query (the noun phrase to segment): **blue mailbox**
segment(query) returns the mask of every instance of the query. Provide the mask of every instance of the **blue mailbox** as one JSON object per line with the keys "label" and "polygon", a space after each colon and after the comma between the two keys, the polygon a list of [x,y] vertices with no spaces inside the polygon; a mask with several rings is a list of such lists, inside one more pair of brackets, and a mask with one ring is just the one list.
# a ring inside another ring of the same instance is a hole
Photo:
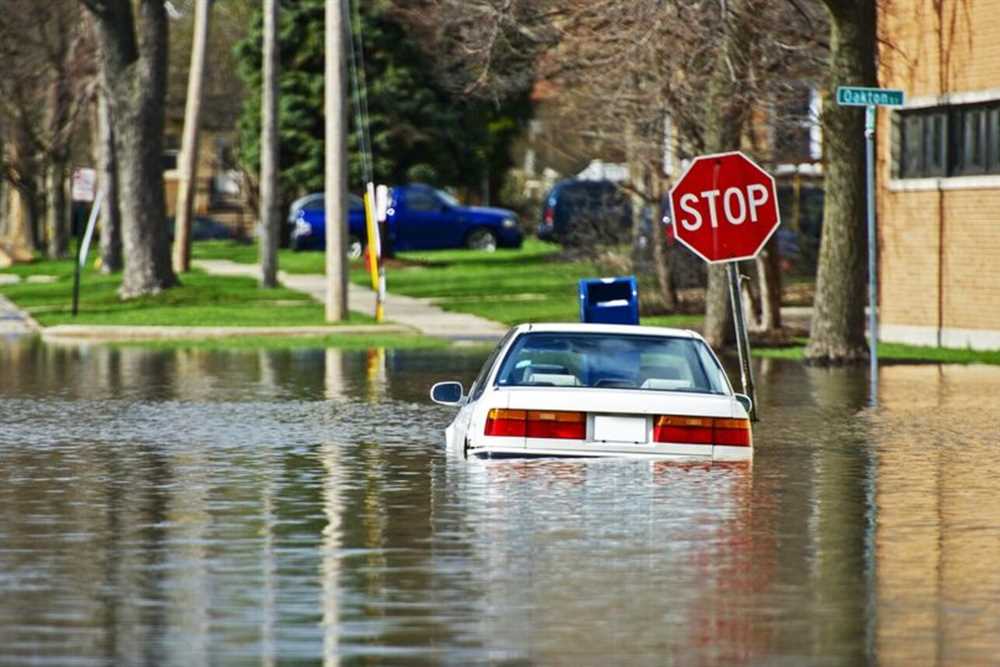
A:
{"label": "blue mailbox", "polygon": [[624,277],[581,279],[579,283],[580,319],[584,323],[639,324],[639,309],[637,283],[633,275]]}

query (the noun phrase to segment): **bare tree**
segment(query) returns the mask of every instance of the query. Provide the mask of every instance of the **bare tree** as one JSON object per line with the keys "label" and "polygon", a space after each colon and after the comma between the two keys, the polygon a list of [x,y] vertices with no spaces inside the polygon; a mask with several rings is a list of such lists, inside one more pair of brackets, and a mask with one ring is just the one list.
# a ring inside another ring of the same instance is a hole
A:
{"label": "bare tree", "polygon": [[120,271],[123,265],[122,249],[121,218],[118,190],[118,167],[115,147],[114,126],[111,115],[110,105],[106,96],[106,86],[100,86],[96,96],[93,146],[98,177],[98,188],[105,194],[100,211],[100,244],[101,270],[105,273],[112,273]]}
{"label": "bare tree", "polygon": [[[90,36],[82,22],[77,4],[71,0],[59,0],[49,3],[16,4],[9,0],[0,4],[0,54],[13,74],[0,80],[0,110],[14,136],[9,138],[16,149],[7,153],[7,178],[20,194],[32,228],[41,209],[46,213],[46,250],[50,257],[64,257],[68,252],[69,204],[67,189],[72,142],[88,98],[87,90],[93,81],[93,62]],[[38,241],[38,235],[33,233],[33,241]]]}
{"label": "bare tree", "polygon": [[122,230],[125,264],[119,296],[127,298],[156,293],[178,284],[170,263],[170,250],[166,225],[162,162],[168,25],[164,2],[157,0],[79,0],[93,15],[104,86],[114,123],[120,194],[119,199],[123,221]]}
{"label": "bare tree", "polygon": [[[676,149],[677,161],[697,154],[747,148],[766,164],[772,148],[755,125],[774,121],[781,100],[801,87],[801,79],[815,77],[823,47],[816,38],[816,7],[811,1],[767,3],[757,0],[596,0],[428,0],[401,12],[421,29],[439,63],[441,76],[472,95],[497,96],[540,80],[558,89],[558,103],[572,110],[573,127],[587,138],[583,147],[592,151],[620,150],[629,163],[630,181],[624,185],[635,198],[637,212],[643,205],[658,209],[670,184],[663,162],[665,143]],[[726,282],[711,270],[706,301],[706,333],[716,344],[729,337],[730,319]],[[660,242],[659,225],[654,225],[653,248],[662,301],[669,306],[674,304],[670,267]],[[770,324],[781,325],[772,297],[780,292],[778,271],[760,271],[768,283]],[[774,256],[759,268],[772,267]]]}

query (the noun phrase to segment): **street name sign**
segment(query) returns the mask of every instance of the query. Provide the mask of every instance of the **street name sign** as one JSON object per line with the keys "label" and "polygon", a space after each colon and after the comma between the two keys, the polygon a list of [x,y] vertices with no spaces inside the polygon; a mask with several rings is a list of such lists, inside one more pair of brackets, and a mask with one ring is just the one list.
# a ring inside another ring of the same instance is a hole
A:
{"label": "street name sign", "polygon": [[843,106],[902,106],[904,102],[904,94],[902,90],[865,87],[858,87],[840,86],[837,90],[837,104]]}
{"label": "street name sign", "polygon": [[741,152],[731,152],[696,157],[669,193],[674,237],[708,263],[732,262],[749,259],[756,256],[779,226],[780,219],[774,178]]}

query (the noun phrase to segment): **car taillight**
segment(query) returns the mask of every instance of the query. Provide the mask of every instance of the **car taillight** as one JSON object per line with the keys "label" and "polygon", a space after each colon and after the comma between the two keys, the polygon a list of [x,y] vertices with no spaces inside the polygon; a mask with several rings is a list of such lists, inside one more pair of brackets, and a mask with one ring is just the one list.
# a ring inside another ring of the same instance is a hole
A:
{"label": "car taillight", "polygon": [[657,442],[691,443],[698,444],[712,444],[713,440],[712,418],[676,416],[660,416],[654,425],[653,439]]}
{"label": "car taillight", "polygon": [[494,436],[524,437],[526,431],[526,423],[527,412],[523,410],[493,409],[488,414],[485,429],[485,435]]}
{"label": "car taillight", "polygon": [[751,446],[751,428],[749,419],[734,419],[716,418],[714,421],[714,441],[716,445],[741,446]]}
{"label": "car taillight", "polygon": [[546,207],[544,214],[544,222],[549,225],[553,224],[554,218],[554,211],[552,207]]}
{"label": "car taillight", "polygon": [[486,436],[528,437],[566,439],[586,439],[586,414],[581,412],[553,411],[533,411],[502,409],[492,409],[488,414],[484,432]]}
{"label": "car taillight", "polygon": [[750,446],[751,442],[750,423],[748,419],[737,419],[702,417],[677,416],[669,415],[656,418],[653,431],[653,441],[658,442],[725,445],[730,446]]}
{"label": "car taillight", "polygon": [[586,439],[586,413],[555,411],[529,411],[527,417],[527,428],[526,435],[530,437],[571,439]]}

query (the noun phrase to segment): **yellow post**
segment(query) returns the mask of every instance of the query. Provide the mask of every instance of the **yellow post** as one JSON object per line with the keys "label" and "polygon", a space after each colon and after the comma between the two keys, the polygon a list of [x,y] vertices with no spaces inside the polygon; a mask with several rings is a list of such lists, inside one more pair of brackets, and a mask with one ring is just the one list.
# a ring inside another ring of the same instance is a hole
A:
{"label": "yellow post", "polygon": [[364,202],[367,235],[368,261],[372,287],[376,297],[375,316],[376,322],[383,322],[384,314],[381,291],[379,287],[379,267],[381,260],[380,240],[378,228],[375,222],[374,199],[374,184],[367,183]]}

